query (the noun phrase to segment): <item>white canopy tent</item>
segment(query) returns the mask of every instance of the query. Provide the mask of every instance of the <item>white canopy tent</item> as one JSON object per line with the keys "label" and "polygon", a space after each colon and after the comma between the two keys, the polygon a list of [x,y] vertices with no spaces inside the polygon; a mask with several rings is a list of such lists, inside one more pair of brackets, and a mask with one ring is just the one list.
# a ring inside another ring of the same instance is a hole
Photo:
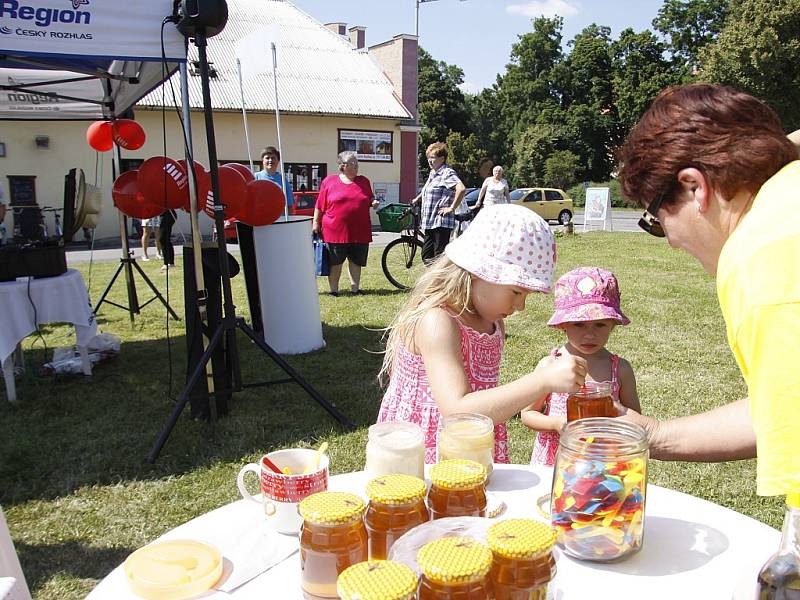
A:
{"label": "white canopy tent", "polygon": [[0,91],[0,119],[39,120],[110,119],[127,111],[141,98],[177,69],[178,63],[186,60],[185,39],[172,24],[163,25],[164,19],[173,13],[173,0],[138,0],[131,2],[111,0],[9,0],[0,3]]}

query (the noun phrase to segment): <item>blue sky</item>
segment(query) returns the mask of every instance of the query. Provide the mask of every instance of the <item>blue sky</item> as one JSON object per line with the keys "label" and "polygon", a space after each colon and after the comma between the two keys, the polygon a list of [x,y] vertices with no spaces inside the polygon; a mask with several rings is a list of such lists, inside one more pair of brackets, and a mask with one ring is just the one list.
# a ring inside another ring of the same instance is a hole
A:
{"label": "blue sky", "polygon": [[[586,26],[593,23],[610,26],[615,39],[624,28],[631,27],[638,31],[650,28],[663,0],[436,0],[423,2],[419,9],[419,26],[420,44],[438,60],[463,68],[465,83],[462,87],[465,91],[476,92],[494,83],[497,74],[505,71],[511,48],[521,34],[531,31],[531,19],[542,14],[549,16],[559,15],[564,18],[563,39],[570,40]],[[374,45],[402,33],[415,33],[415,0],[290,0],[299,8],[321,22],[345,22],[350,26],[366,26],[366,45]]]}

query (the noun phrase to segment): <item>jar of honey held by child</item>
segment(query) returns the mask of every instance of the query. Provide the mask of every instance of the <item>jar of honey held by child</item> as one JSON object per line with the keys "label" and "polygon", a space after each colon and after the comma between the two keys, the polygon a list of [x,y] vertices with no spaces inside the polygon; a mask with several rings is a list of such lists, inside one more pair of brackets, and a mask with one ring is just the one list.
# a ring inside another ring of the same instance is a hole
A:
{"label": "jar of honey held by child", "polygon": [[368,431],[368,440],[366,448],[366,460],[365,471],[375,476],[399,473],[424,478],[424,462],[425,452],[424,435],[421,427],[413,423],[389,421],[373,424]]}
{"label": "jar of honey held by child", "polygon": [[557,541],[567,554],[580,559],[595,561],[611,561],[639,551],[643,541],[647,467],[649,448],[645,431],[641,426],[614,418],[590,418],[567,423],[561,433],[555,468],[551,498],[551,521],[557,533]]}
{"label": "jar of honey held by child", "polygon": [[556,574],[555,560],[552,554],[552,547],[556,540],[556,534],[551,526],[529,519],[509,519],[492,525],[487,531],[487,541],[493,555],[493,562],[491,576],[495,600],[545,600],[549,583]]}
{"label": "jar of honey held by child", "polygon": [[442,538],[425,544],[417,553],[417,563],[422,573],[419,589],[419,600],[486,600],[492,597],[489,573],[492,563],[492,554],[488,547],[471,538],[457,536]]}
{"label": "jar of honey held by child", "polygon": [[364,518],[369,538],[369,560],[386,559],[391,547],[397,539],[409,530],[429,520],[429,513],[425,504],[426,484],[422,479],[408,475],[397,474],[380,476],[370,481],[366,488],[366,494],[370,498]]}
{"label": "jar of honey held by child", "polygon": [[309,594],[320,597],[337,598],[337,577],[349,566],[367,560],[368,554],[368,536],[363,520],[365,506],[360,497],[347,493],[326,491],[314,494],[301,501],[298,508],[303,521],[300,538],[301,582],[303,590]]}
{"label": "jar of honey held by child", "polygon": [[481,464],[471,460],[455,459],[440,462],[432,466],[430,471],[431,487],[428,493],[428,506],[430,510],[432,520],[445,517],[456,517],[465,516],[486,517],[487,500],[485,491],[486,471]]}
{"label": "jar of honey held by child", "polygon": [[579,419],[593,417],[617,417],[612,395],[611,382],[602,382],[586,381],[579,391],[571,393],[567,399],[567,422]]}
{"label": "jar of honey held by child", "polygon": [[418,584],[418,578],[415,572],[409,567],[400,563],[383,560],[362,562],[346,569],[338,578],[337,587],[339,597],[343,600],[415,600]]}
{"label": "jar of honey held by child", "polygon": [[487,472],[487,476],[491,475],[493,468],[494,446],[494,423],[489,417],[474,413],[458,413],[443,418],[442,427],[438,435],[438,457],[439,461],[454,459],[466,459],[475,461],[483,465]]}

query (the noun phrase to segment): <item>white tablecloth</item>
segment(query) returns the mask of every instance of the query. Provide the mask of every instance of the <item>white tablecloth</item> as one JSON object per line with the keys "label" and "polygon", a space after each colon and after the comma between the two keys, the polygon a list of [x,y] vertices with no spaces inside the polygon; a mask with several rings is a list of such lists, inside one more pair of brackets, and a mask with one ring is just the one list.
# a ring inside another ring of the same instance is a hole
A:
{"label": "white tablecloth", "polygon": [[[744,599],[751,600],[757,573],[764,562],[778,547],[780,532],[746,516],[698,498],[650,484],[647,494],[644,543],[641,552],[620,562],[611,564],[580,562],[558,552],[557,574],[550,586],[550,595],[557,600],[584,600],[588,598],[717,600]],[[542,520],[535,506],[536,499],[550,490],[552,469],[522,465],[496,465],[489,488],[506,502],[507,510],[497,518],[522,517]],[[237,531],[243,523],[260,523],[264,519],[261,507],[250,501],[240,500],[203,515],[165,534],[162,539],[188,538],[214,543],[225,557],[237,543],[235,535],[224,533]],[[270,599],[301,600],[299,554],[295,554],[229,594],[218,592],[205,594],[204,598]],[[118,567],[95,588],[88,599],[136,599],[128,588],[122,567]],[[331,477],[328,489],[363,494],[369,477],[363,471]],[[232,473],[230,485],[235,486],[235,477]]]}
{"label": "white tablecloth", "polygon": [[70,269],[61,276],[29,280],[30,284],[16,281],[0,283],[0,362],[4,361],[12,353],[19,342],[36,330],[36,324],[56,322],[72,323],[75,327],[78,346],[86,346],[96,333],[96,323],[94,314],[90,305],[86,286],[81,273],[75,269]]}

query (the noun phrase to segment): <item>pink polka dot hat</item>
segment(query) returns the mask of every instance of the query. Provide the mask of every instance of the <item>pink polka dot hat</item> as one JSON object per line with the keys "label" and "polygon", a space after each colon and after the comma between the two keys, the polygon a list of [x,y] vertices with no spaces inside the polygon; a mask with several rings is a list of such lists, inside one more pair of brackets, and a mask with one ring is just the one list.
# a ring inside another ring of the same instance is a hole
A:
{"label": "pink polka dot hat", "polygon": [[476,276],[488,282],[504,285],[514,285],[533,291],[550,292],[556,259],[556,247],[549,225],[533,211],[517,205],[501,204],[483,208],[465,233],[446,246],[445,253],[451,261]]}

